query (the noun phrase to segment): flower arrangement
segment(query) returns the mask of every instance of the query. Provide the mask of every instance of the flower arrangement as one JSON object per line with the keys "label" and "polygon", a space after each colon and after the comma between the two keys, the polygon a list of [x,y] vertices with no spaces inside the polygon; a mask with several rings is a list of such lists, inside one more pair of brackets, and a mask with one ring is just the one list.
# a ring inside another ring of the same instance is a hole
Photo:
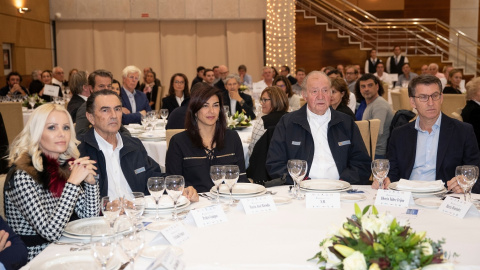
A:
{"label": "flower arrangement", "polygon": [[355,214],[344,223],[337,233],[323,240],[320,244],[321,251],[316,254],[313,258],[325,263],[320,269],[369,270],[392,269],[420,269],[428,265],[442,263],[443,261],[443,253],[442,246],[445,242],[442,240],[436,242],[426,237],[426,232],[415,233],[409,226],[399,224],[393,216],[389,214],[383,214],[379,215],[375,206],[366,206],[362,212],[356,203],[355,206]]}
{"label": "flower arrangement", "polygon": [[45,100],[39,97],[38,94],[34,94],[29,96],[25,99],[25,100],[22,105],[24,107],[31,107],[29,103],[30,100],[35,100],[35,103],[34,108],[36,108],[44,104],[45,102]]}
{"label": "flower arrangement", "polygon": [[237,128],[240,127],[246,127],[251,126],[251,118],[249,115],[248,119],[245,115],[245,111],[243,110],[242,109],[242,113],[239,114],[238,110],[233,116],[228,117],[227,122],[227,127],[231,129]]}
{"label": "flower arrangement", "polygon": [[247,85],[242,84],[242,85],[239,86],[239,91],[241,92],[245,91],[249,89]]}

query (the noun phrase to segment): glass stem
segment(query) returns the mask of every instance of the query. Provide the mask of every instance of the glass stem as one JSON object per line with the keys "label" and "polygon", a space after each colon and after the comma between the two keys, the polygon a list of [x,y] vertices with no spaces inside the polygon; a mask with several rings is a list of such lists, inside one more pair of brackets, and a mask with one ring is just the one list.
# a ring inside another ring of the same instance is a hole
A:
{"label": "glass stem", "polygon": [[156,204],[156,213],[155,220],[158,221],[160,217],[159,216],[159,198],[155,198]]}
{"label": "glass stem", "polygon": [[233,185],[232,188],[231,186],[229,190],[230,192],[230,205],[233,205],[234,201],[233,200],[233,194],[232,196],[233,189]]}
{"label": "glass stem", "polygon": [[175,199],[174,204],[174,215],[173,220],[175,220],[175,222],[178,218],[177,213],[177,202]]}
{"label": "glass stem", "polygon": [[379,185],[379,189],[383,189],[384,179],[380,180],[381,179],[378,179]]}
{"label": "glass stem", "polygon": [[220,185],[217,186],[217,190],[216,203],[219,204],[220,204],[220,198],[219,200],[220,196],[219,195]]}

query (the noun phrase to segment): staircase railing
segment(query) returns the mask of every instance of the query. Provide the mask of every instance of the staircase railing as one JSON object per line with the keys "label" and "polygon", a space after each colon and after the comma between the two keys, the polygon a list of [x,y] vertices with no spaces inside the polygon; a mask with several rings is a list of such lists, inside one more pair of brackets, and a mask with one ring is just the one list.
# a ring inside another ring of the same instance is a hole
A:
{"label": "staircase railing", "polygon": [[465,73],[480,74],[480,57],[476,56],[480,48],[480,44],[462,32],[455,29],[435,18],[413,19],[380,19],[345,0],[297,0],[297,6],[304,10],[308,15],[317,17],[321,21],[326,22],[329,28],[338,30],[340,35],[349,36],[352,42],[358,42],[362,48],[375,48],[380,55],[391,54],[395,45],[400,45],[407,55],[440,55],[444,60],[453,62],[455,67],[463,67]]}

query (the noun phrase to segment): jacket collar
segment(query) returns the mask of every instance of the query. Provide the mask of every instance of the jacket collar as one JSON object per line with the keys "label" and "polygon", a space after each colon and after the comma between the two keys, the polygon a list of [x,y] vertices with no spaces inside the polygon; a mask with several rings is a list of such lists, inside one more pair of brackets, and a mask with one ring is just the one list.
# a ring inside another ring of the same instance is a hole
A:
{"label": "jacket collar", "polygon": [[[127,136],[125,136],[120,133],[119,133],[122,139],[123,143],[123,147],[120,151],[120,157],[124,156],[126,154],[134,151],[137,150],[133,143],[131,143],[132,138]],[[94,128],[92,126],[87,132],[84,137],[84,142],[94,148],[98,151],[100,151],[100,149],[98,143],[95,138],[94,132]]]}
{"label": "jacket collar", "polygon": [[[292,115],[292,122],[299,125],[309,132],[311,135],[311,131],[310,126],[308,122],[307,115],[307,104],[303,105],[300,109],[296,111],[291,113]],[[340,116],[339,113],[330,106],[329,108],[331,112],[331,119],[328,125],[328,128],[340,123],[343,121]]]}

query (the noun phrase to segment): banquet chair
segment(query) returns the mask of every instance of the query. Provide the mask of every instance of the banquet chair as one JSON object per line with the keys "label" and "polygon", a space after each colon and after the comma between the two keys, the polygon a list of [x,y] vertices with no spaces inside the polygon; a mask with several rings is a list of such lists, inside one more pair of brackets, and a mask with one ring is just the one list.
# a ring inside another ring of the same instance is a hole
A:
{"label": "banquet chair", "polygon": [[451,117],[455,119],[463,122],[463,119],[461,115],[457,112],[452,112]]}
{"label": "banquet chair", "polygon": [[304,107],[302,106],[305,105],[306,101],[302,96],[300,99],[300,107]]}
{"label": "banquet chair", "polygon": [[158,90],[155,103],[155,111],[159,111],[161,108],[161,103],[163,94],[162,90],[163,92],[163,87],[159,86],[158,89]]}
{"label": "banquet chair", "polygon": [[172,137],[176,134],[184,131],[186,129],[167,129],[166,132],[166,139],[167,149],[168,151],[169,142]]}
{"label": "banquet chair", "polygon": [[9,143],[12,142],[15,138],[22,130],[24,126],[23,120],[22,105],[21,103],[5,102],[0,104],[0,112],[2,115],[7,133]]}
{"label": "banquet chair", "polygon": [[383,88],[384,88],[384,92],[382,96],[387,102],[388,100],[388,94],[389,88],[389,84],[385,82],[382,82]]}
{"label": "banquet chair", "polygon": [[374,119],[370,120],[367,120],[355,121],[357,125],[358,126],[368,153],[371,157],[373,161],[375,155],[376,147],[380,125],[380,120],[378,119]]}
{"label": "banquet chair", "polygon": [[5,213],[4,196],[4,187],[6,179],[6,174],[1,174],[0,177],[0,215],[5,221],[6,219]]}
{"label": "banquet chair", "polygon": [[441,109],[443,113],[449,116],[451,116],[453,112],[457,112],[465,107],[466,103],[466,101],[465,94],[443,94],[443,101]]}
{"label": "banquet chair", "polygon": [[401,109],[405,110],[409,110],[411,111],[413,109],[410,103],[410,99],[408,95],[408,89],[406,88],[401,88],[400,91],[400,99]]}
{"label": "banquet chair", "polygon": [[399,110],[401,109],[401,95],[400,91],[391,91],[392,106],[394,113]]}

